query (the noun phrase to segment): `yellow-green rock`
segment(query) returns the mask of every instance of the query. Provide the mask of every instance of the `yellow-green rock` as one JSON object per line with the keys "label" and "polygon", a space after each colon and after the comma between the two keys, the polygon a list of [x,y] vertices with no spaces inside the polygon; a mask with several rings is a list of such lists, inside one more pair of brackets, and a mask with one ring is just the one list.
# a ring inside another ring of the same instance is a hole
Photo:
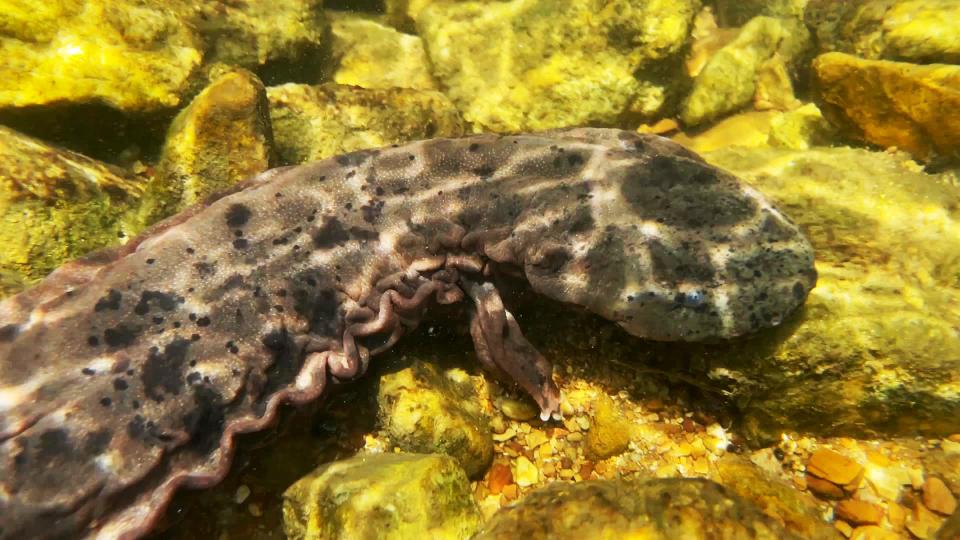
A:
{"label": "yellow-green rock", "polygon": [[132,207],[142,190],[140,182],[125,172],[76,153],[54,147],[0,126],[0,296],[17,292],[22,288],[37,281],[61,264],[99,248],[114,244],[128,237],[131,233],[124,225],[123,215]]}
{"label": "yellow-green rock", "polygon": [[169,8],[162,3],[119,0],[107,2],[92,0],[52,0],[48,2],[24,2],[20,0],[0,0],[0,86],[0,108],[69,103],[101,102],[126,111],[147,111],[176,106],[187,89],[190,75],[201,62],[202,44],[176,9]]}
{"label": "yellow-green rock", "polygon": [[170,127],[156,173],[147,186],[140,212],[139,225],[145,226],[178,212],[235,183],[269,168],[272,164],[272,136],[265,90],[259,80],[249,72],[238,70],[220,75],[177,115]]}
{"label": "yellow-green rock", "polygon": [[630,441],[632,429],[631,423],[608,395],[601,393],[593,404],[593,411],[590,428],[585,437],[584,453],[590,460],[602,460],[623,453],[628,447]]}
{"label": "yellow-green rock", "polygon": [[819,148],[804,150],[730,148],[705,154],[709,161],[734,172],[772,198],[800,226],[815,247],[819,279],[802,312],[779,328],[742,343],[717,344],[699,347],[701,361],[715,384],[726,380],[745,416],[745,434],[755,440],[777,440],[782,430],[808,431],[819,434],[879,434],[944,436],[960,431],[960,279],[960,188],[950,176],[927,174],[904,155],[847,148]]}
{"label": "yellow-green rock", "polygon": [[267,89],[276,147],[282,163],[295,164],[322,159],[350,151],[433,137],[458,136],[463,134],[463,123],[455,107],[444,95],[438,92],[407,89],[366,89],[334,84],[312,85],[286,84]]}
{"label": "yellow-green rock", "polygon": [[403,33],[363,17],[346,13],[332,15],[332,42],[333,54],[337,61],[337,67],[333,74],[333,81],[339,84],[360,86],[366,88],[410,88],[436,91],[437,86],[430,72],[429,63],[422,41],[419,37]]}
{"label": "yellow-green rock", "polygon": [[810,103],[788,112],[770,111],[748,111],[725,118],[703,132],[691,137],[683,134],[677,136],[673,139],[698,152],[707,152],[731,146],[752,147],[774,147],[796,149],[805,149],[828,143],[833,135],[831,126],[824,118],[815,104]]}
{"label": "yellow-green rock", "polygon": [[411,539],[468,540],[480,525],[480,515],[472,496],[469,483],[463,471],[451,457],[439,455],[390,454],[367,454],[322,466],[287,489],[283,497],[284,532],[289,540],[361,540],[365,539],[404,540]]}
{"label": "yellow-green rock", "polygon": [[805,21],[815,31],[821,52],[836,51],[845,52],[869,59],[903,60],[924,63],[934,62],[951,63],[960,63],[960,35],[957,31],[957,22],[960,18],[960,0],[867,0],[860,2],[838,2],[834,0],[810,0],[805,12]]}
{"label": "yellow-green rock", "polygon": [[[739,109],[751,103],[757,93],[759,76],[767,71],[789,73],[810,47],[809,33],[798,19],[758,16],[746,24],[735,39],[716,53],[706,64],[695,79],[693,89],[681,105],[680,118],[686,125],[696,125]],[[790,102],[781,96],[776,102]],[[785,81],[789,89],[789,78]]]}
{"label": "yellow-green rock", "polygon": [[711,481],[696,479],[658,479],[654,480],[604,480],[573,483],[556,482],[528,493],[518,504],[502,509],[489,520],[473,540],[579,540],[583,539],[612,540],[626,539],[667,540],[682,538],[687,540],[726,539],[730,540],[797,539],[802,538],[785,529],[748,502]]}
{"label": "yellow-green rock", "polygon": [[716,463],[718,474],[717,481],[726,488],[754,504],[767,515],[776,520],[788,530],[803,538],[811,540],[835,540],[839,538],[836,530],[822,519],[817,503],[810,494],[797,490],[794,486],[772,476],[748,460],[734,454],[727,454]]}
{"label": "yellow-green rock", "polygon": [[443,84],[447,94],[477,130],[504,132],[539,130],[571,125],[614,124],[625,115],[652,117],[663,112],[683,81],[680,53],[688,39],[693,17],[699,8],[700,0],[615,0],[599,6],[584,0],[512,0],[504,2],[448,2],[428,4],[416,18],[418,34],[424,39],[435,77]]}
{"label": "yellow-green rock", "polygon": [[812,66],[824,111],[832,121],[852,135],[867,142],[884,147],[893,146],[909,152],[918,159],[927,160],[940,156],[955,160],[960,159],[960,66],[942,64],[924,65],[878,60],[867,60],[843,53],[829,53],[818,56]]}
{"label": "yellow-green rock", "polygon": [[488,418],[481,407],[478,393],[466,372],[457,369],[441,372],[431,364],[417,361],[411,367],[385,375],[380,380],[378,398],[380,424],[392,443],[407,452],[422,453],[443,453],[455,458],[471,478],[481,474],[489,465],[493,455],[493,442]]}
{"label": "yellow-green rock", "polygon": [[420,14],[428,5],[437,1],[447,1],[445,0],[384,0],[384,4],[387,22],[393,26],[404,31],[414,31],[415,27],[415,22]]}
{"label": "yellow-green rock", "polygon": [[808,0],[716,0],[716,14],[721,25],[726,27],[743,25],[755,16],[762,15],[777,17],[783,17],[802,18]]}
{"label": "yellow-green rock", "polygon": [[253,69],[268,65],[268,69],[256,71],[262,75],[290,80],[313,80],[312,76],[304,76],[303,72],[310,72],[321,63],[329,24],[326,19],[322,0],[272,0],[268,1],[214,2],[198,2],[191,5],[191,22],[206,44],[205,63],[216,62]]}

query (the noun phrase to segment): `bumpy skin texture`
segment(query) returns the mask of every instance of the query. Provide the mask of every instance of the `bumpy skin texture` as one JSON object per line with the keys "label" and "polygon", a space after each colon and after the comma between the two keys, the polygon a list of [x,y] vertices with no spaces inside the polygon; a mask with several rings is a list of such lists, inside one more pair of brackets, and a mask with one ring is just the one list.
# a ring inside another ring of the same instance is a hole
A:
{"label": "bumpy skin texture", "polygon": [[795,226],[752,189],[669,140],[614,130],[581,129],[532,135],[429,140],[386,149],[357,152],[317,163],[265,172],[220,197],[167,220],[125,246],[62,267],[34,289],[0,303],[0,538],[47,536],[136,537],[151,529],[178,486],[205,487],[220,481],[229,466],[235,434],[264,428],[282,402],[304,402],[320,396],[325,385],[362,375],[370,356],[392,345],[431,301],[454,302],[470,296],[476,309],[471,328],[481,362],[497,374],[520,384],[538,400],[546,415],[556,411],[558,398],[548,364],[523,337],[489,279],[492,269],[517,269],[537,292],[587,308],[641,337],[659,340],[696,340],[733,337],[777,324],[802,303],[815,282],[812,248]]}

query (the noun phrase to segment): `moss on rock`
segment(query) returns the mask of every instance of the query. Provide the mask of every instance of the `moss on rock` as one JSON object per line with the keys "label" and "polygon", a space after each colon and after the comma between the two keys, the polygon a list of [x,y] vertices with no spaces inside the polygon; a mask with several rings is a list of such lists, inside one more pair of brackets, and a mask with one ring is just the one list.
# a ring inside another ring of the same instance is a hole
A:
{"label": "moss on rock", "polygon": [[392,442],[406,452],[439,452],[455,457],[471,478],[481,474],[490,464],[493,454],[493,441],[490,434],[489,419],[479,404],[479,396],[468,376],[461,369],[441,373],[431,364],[416,361],[411,367],[383,376],[380,381],[378,396],[380,423]]}
{"label": "moss on rock", "polygon": [[409,88],[427,90],[436,90],[437,86],[430,72],[429,62],[420,37],[403,33],[364,17],[342,12],[332,17],[333,53],[337,66],[333,74],[333,81],[339,84],[360,86],[366,88]]}
{"label": "moss on rock", "polygon": [[266,89],[270,105],[270,114],[278,153],[283,164],[295,164],[322,159],[350,151],[434,137],[463,135],[463,124],[458,112],[444,95],[437,92],[406,89],[365,89],[343,85],[327,84],[315,86],[287,84]]}
{"label": "moss on rock", "polygon": [[415,538],[429,538],[439,540],[465,540],[471,537],[480,524],[480,515],[470,491],[470,485],[462,469],[449,456],[404,454],[368,454],[324,465],[291,486],[284,494],[283,512],[286,537],[293,540],[333,540],[341,538],[399,540]]}
{"label": "moss on rock", "polygon": [[[681,107],[680,118],[686,125],[696,125],[713,119],[741,108],[751,103],[760,89],[770,89],[769,82],[764,86],[763,81],[770,78],[769,74],[789,74],[810,46],[809,33],[801,22],[795,19],[758,16],[745,25],[733,41],[721,49],[708,61],[694,81],[693,89]],[[760,94],[767,102],[788,103],[792,97],[789,76],[776,77],[781,84],[786,83],[788,96],[771,99],[768,91]],[[783,95],[782,88],[776,91]]]}
{"label": "moss on rock", "polygon": [[133,206],[142,189],[140,182],[123,171],[70,151],[53,147],[4,127],[0,127],[0,296],[17,292],[21,288],[37,281],[61,264],[93,250],[113,244],[131,235],[131,231],[124,225],[123,217]]}
{"label": "moss on rock", "polygon": [[768,539],[797,539],[802,538],[786,530],[747,501],[711,481],[695,479],[659,479],[655,480],[616,480],[590,481],[572,484],[557,482],[531,492],[519,504],[500,510],[473,540],[509,540],[520,538],[527,540],[634,539],[652,540],[682,538],[692,540],[714,538],[753,540]]}
{"label": "moss on rock", "polygon": [[148,184],[139,213],[138,227],[146,226],[199,202],[209,196],[270,167],[273,163],[272,132],[269,120],[265,89],[258,79],[250,73],[242,70],[228,72],[218,77],[178,114],[171,125],[155,175]]}
{"label": "moss on rock", "polygon": [[881,434],[943,436],[960,431],[960,286],[960,190],[947,175],[927,175],[904,155],[845,148],[817,148],[804,151],[732,148],[705,154],[708,160],[739,175],[773,199],[803,230],[815,248],[819,278],[802,311],[779,328],[741,343],[718,344],[702,348],[702,362],[714,381],[728,380],[744,411],[747,435],[757,441],[776,440],[782,430],[810,431],[822,435],[858,435]]}
{"label": "moss on rock", "polygon": [[446,92],[476,129],[503,132],[538,130],[582,124],[614,124],[625,115],[652,117],[664,112],[682,84],[681,52],[687,42],[692,21],[700,5],[699,0],[614,0],[598,9],[584,0],[513,0],[505,2],[430,3],[417,17],[417,29],[426,44],[435,76],[447,88]]}

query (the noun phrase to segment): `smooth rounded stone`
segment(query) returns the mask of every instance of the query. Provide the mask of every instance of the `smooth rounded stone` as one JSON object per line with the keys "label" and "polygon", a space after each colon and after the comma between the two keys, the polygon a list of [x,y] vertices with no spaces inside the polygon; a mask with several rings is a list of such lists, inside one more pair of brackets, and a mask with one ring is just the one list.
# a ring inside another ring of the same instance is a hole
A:
{"label": "smooth rounded stone", "polygon": [[146,226],[205,199],[209,196],[274,165],[272,130],[270,124],[265,89],[257,77],[243,69],[227,72],[217,77],[178,114],[171,126],[154,176],[147,185],[139,215],[141,224]]}
{"label": "smooth rounded stone", "polygon": [[86,103],[104,103],[127,112],[142,112],[177,106],[188,88],[191,75],[201,62],[204,47],[179,9],[182,2],[174,1],[171,8],[161,3],[130,0],[92,1],[53,0],[46,2],[24,2],[17,0],[0,0],[0,108]]}
{"label": "smooth rounded stone", "polygon": [[883,509],[880,505],[865,501],[859,500],[843,500],[838,503],[835,510],[836,517],[845,521],[853,525],[879,525],[884,515]]}
{"label": "smooth rounded stone", "polygon": [[922,496],[923,504],[929,509],[941,514],[948,515],[952,514],[957,508],[957,503],[956,499],[944,482],[944,481],[934,475],[927,478],[922,487]]}
{"label": "smooth rounded stone", "polygon": [[904,154],[845,148],[815,148],[803,151],[769,148],[730,148],[705,154],[707,160],[736,174],[771,198],[799,225],[816,249],[818,281],[802,310],[778,328],[741,342],[692,346],[690,365],[701,364],[712,385],[728,389],[743,414],[744,436],[755,442],[779,440],[782,430],[829,435],[886,435],[943,437],[960,431],[960,334],[960,287],[955,276],[960,274],[960,212],[960,189],[949,174],[927,174]]}
{"label": "smooth rounded stone", "polygon": [[930,451],[923,456],[923,464],[926,474],[939,478],[953,494],[960,495],[960,454],[956,453],[948,453],[939,448]]}
{"label": "smooth rounded stone", "polygon": [[[191,4],[191,21],[206,44],[205,64],[220,63],[255,70],[267,79],[313,81],[313,76],[323,59],[329,25],[326,19],[322,0],[272,0],[268,2],[258,1],[226,2],[198,2]],[[307,78],[302,73],[312,73]]]}
{"label": "smooth rounded stone", "polygon": [[14,293],[45,276],[63,263],[96,249],[116,243],[132,235],[125,216],[136,203],[143,189],[140,179],[122,170],[73,152],[48,145],[38,140],[0,126],[0,296]]}
{"label": "smooth rounded stone", "polygon": [[359,86],[365,88],[407,88],[427,90],[438,90],[437,85],[430,72],[429,62],[421,39],[417,36],[403,33],[365,17],[344,12],[331,14],[332,47],[336,65],[332,80],[339,84]]}
{"label": "smooth rounded stone", "polygon": [[842,128],[851,136],[882,147],[895,147],[909,152],[918,159],[928,160],[938,156],[960,161],[960,66],[936,64],[924,66],[907,63],[876,60],[866,60],[842,53],[827,53],[816,58],[813,64],[814,77],[824,112],[831,121]]}
{"label": "smooth rounded stone", "polygon": [[837,2],[833,0],[810,0],[804,13],[805,21],[813,30],[817,37],[821,52],[834,51],[845,52],[869,59],[903,60],[921,63],[960,63],[960,35],[957,31],[957,21],[960,16],[960,0],[868,0],[861,2]]}
{"label": "smooth rounded stone", "polygon": [[438,92],[398,88],[388,89],[366,89],[343,85],[325,84],[315,86],[296,84],[285,84],[268,88],[267,93],[276,149],[283,164],[296,164],[318,160],[356,150],[435,137],[455,137],[464,134],[464,126],[458,111],[444,95]]}
{"label": "smooth rounded stone", "polygon": [[864,467],[855,461],[829,449],[820,449],[811,455],[806,465],[807,472],[813,475],[849,490],[855,489],[862,478],[864,473]]}
{"label": "smooth rounded stone", "polygon": [[627,450],[633,430],[631,423],[608,395],[600,393],[597,400],[593,403],[593,412],[591,425],[586,434],[584,452],[589,459],[597,461],[609,458],[620,454]]}
{"label": "smooth rounded stone", "polygon": [[516,505],[502,509],[487,522],[473,540],[509,540],[520,538],[527,540],[579,540],[584,538],[705,539],[709,538],[742,539],[796,539],[801,537],[785,529],[750,503],[713,482],[699,479],[657,479],[644,481],[612,480],[587,481],[573,484],[557,482],[530,492]]}
{"label": "smooth rounded stone", "polygon": [[[809,32],[798,19],[758,16],[747,22],[734,40],[715,53],[707,62],[694,81],[693,88],[681,106],[680,119],[688,126],[700,124],[741,108],[751,103],[758,93],[758,88],[768,88],[763,86],[764,73],[790,73],[811,47]],[[792,98],[792,89],[788,76],[785,82],[790,99],[780,96],[774,101],[788,103]]]}
{"label": "smooth rounded stone", "polygon": [[539,417],[539,407],[530,399],[525,396],[519,397],[507,397],[499,402],[499,407],[504,416],[513,420],[520,421],[527,421]]}
{"label": "smooth rounded stone", "polygon": [[815,540],[837,539],[837,533],[831,526],[823,521],[816,501],[810,495],[798,490],[793,486],[773,476],[748,460],[734,454],[727,454],[716,463],[718,474],[716,480],[726,488],[749,501],[766,514],[776,520],[785,528],[800,537]]}
{"label": "smooth rounded stone", "polygon": [[416,17],[417,34],[423,37],[435,76],[475,130],[501,132],[532,131],[575,125],[615,124],[625,115],[650,118],[663,115],[683,84],[682,53],[689,36],[693,18],[700,6],[700,0],[614,0],[599,10],[587,0],[512,0],[503,2],[437,2],[428,4]]}
{"label": "smooth rounded stone", "polygon": [[694,136],[682,134],[673,137],[674,140],[698,152],[709,152],[731,146],[750,147],[774,147],[801,150],[824,144],[832,139],[833,131],[831,126],[823,117],[818,107],[812,103],[808,103],[789,112],[771,111],[747,111],[722,119],[708,129]]}
{"label": "smooth rounded stone", "polygon": [[440,540],[465,540],[471,537],[480,524],[480,514],[471,494],[470,485],[464,472],[451,457],[438,455],[393,454],[367,454],[321,466],[289,487],[283,495],[283,517],[284,531],[289,540],[381,539],[386,540],[404,540],[412,538],[428,538]]}
{"label": "smooth rounded stone", "polygon": [[407,452],[447,454],[455,458],[471,478],[483,473],[490,464],[493,454],[493,443],[488,416],[480,406],[480,397],[469,376],[461,370],[455,369],[442,372],[431,364],[417,361],[411,367],[380,377],[378,396],[380,424],[392,443]]}

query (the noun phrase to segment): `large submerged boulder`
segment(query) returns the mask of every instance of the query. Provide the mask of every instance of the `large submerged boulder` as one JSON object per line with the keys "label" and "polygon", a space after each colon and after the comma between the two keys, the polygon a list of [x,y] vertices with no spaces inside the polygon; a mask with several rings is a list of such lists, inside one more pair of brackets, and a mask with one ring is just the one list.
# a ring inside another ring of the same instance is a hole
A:
{"label": "large submerged boulder", "polygon": [[574,125],[613,124],[626,115],[651,118],[665,111],[683,83],[680,53],[687,42],[694,15],[700,7],[700,0],[615,0],[600,8],[583,0],[512,0],[505,2],[444,2],[428,4],[416,17],[417,30],[425,42],[435,76],[447,90],[447,94],[476,129],[500,132],[533,131]]}

